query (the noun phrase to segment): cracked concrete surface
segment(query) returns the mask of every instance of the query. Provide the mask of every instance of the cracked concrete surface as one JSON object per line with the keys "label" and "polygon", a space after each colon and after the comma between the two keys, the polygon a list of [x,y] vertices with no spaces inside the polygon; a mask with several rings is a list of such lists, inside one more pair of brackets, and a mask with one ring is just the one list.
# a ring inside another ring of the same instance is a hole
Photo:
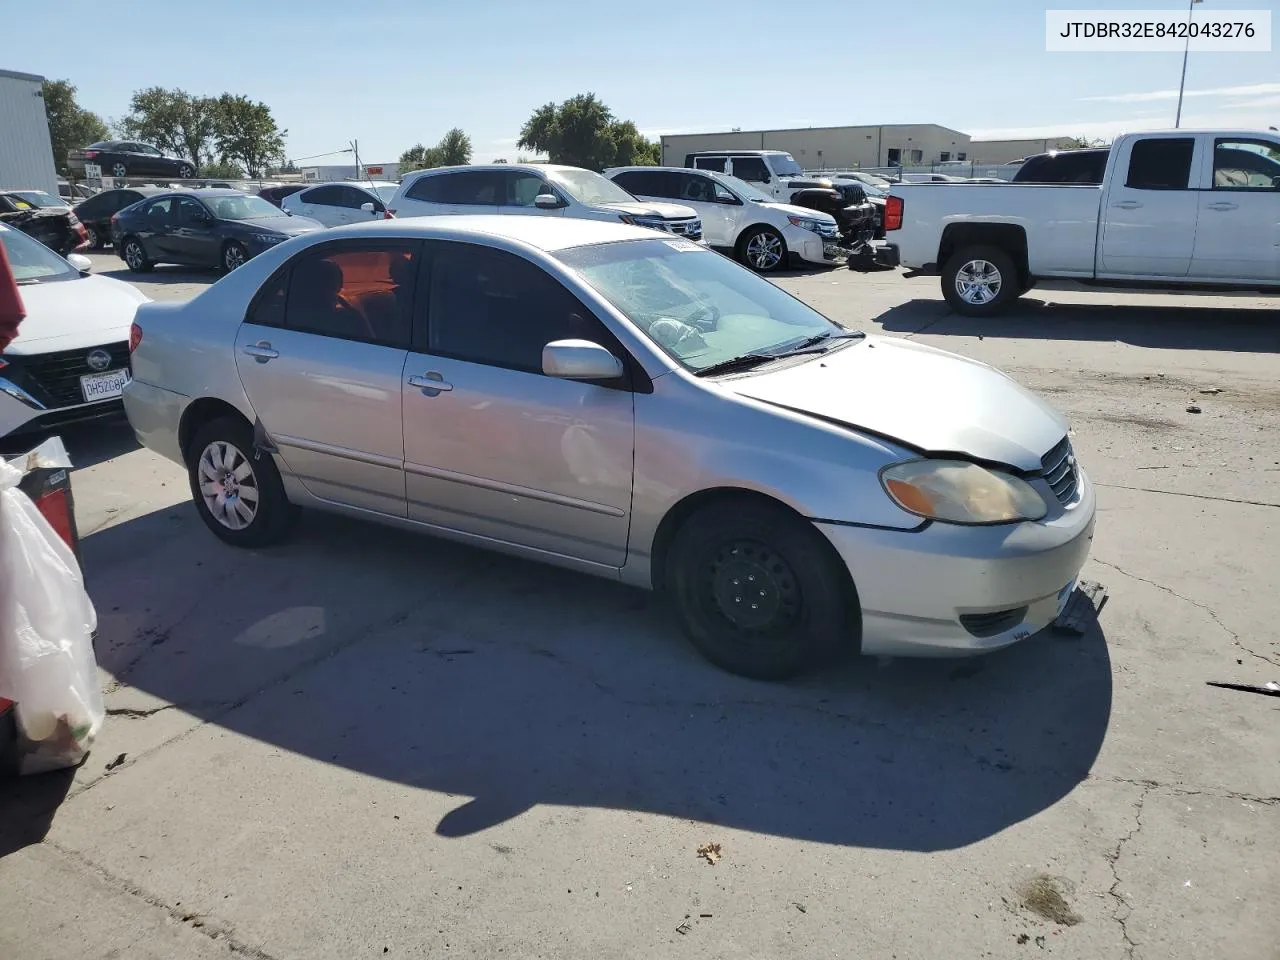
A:
{"label": "cracked concrete surface", "polygon": [[[614,585],[333,518],[308,517],[290,545],[247,554],[217,545],[190,511],[182,471],[130,446],[120,430],[77,440],[75,489],[89,584],[100,614],[99,656],[110,716],[95,752],[75,774],[24,781],[6,799],[0,822],[0,957],[309,960],[371,956],[653,957],[691,949],[703,956],[1027,957],[1229,960],[1276,956],[1280,793],[1274,701],[1206,686],[1204,682],[1280,679],[1272,571],[1280,568],[1274,489],[1280,470],[1280,393],[1274,316],[1256,301],[1043,293],[1000,322],[959,321],[939,303],[935,281],[840,272],[781,279],[780,284],[846,322],[965,353],[1005,368],[1070,414],[1078,453],[1100,489],[1098,535],[1085,577],[1105,582],[1110,596],[1098,629],[1081,638],[1042,637],[978,661],[851,665],[800,683],[776,687],[724,676],[695,658],[653,599]],[[1018,893],[1037,877],[1052,877],[1076,925],[1061,926],[1025,908]],[[712,866],[695,853],[704,842],[720,843],[724,859]],[[187,294],[187,285],[155,282],[149,292]],[[1182,412],[1193,395],[1204,414]]]}

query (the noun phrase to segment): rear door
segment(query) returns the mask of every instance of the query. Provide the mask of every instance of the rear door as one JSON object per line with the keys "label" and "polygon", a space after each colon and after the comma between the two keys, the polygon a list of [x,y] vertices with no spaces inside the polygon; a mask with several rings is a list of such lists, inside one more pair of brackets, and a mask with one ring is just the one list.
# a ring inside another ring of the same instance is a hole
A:
{"label": "rear door", "polygon": [[336,226],[346,222],[344,218],[344,209],[341,204],[342,189],[340,185],[327,184],[307,189],[283,200],[284,208],[297,215],[314,219],[327,226]]}
{"label": "rear door", "polygon": [[209,211],[200,203],[189,196],[175,199],[171,235],[168,242],[171,254],[181,263],[206,266],[219,264],[221,239],[217,236],[215,223]]}
{"label": "rear door", "polygon": [[173,208],[178,198],[169,196],[157,200],[143,207],[136,228],[132,232],[139,238],[149,258],[156,261],[163,261],[175,255],[173,236]]}
{"label": "rear door", "polygon": [[484,170],[472,170],[426,175],[415,180],[406,191],[395,213],[397,217],[497,213],[505,201],[505,184],[499,172]]}
{"label": "rear door", "polygon": [[1183,278],[1189,273],[1195,240],[1199,205],[1198,183],[1192,183],[1192,171],[1197,169],[1201,138],[1185,135],[1155,135],[1127,140],[1119,148],[1101,206],[1097,274],[1105,278]]}
{"label": "rear door", "polygon": [[312,247],[295,257],[261,289],[236,337],[236,361],[248,398],[286,465],[312,495],[329,502],[398,517],[405,516],[401,383],[410,336],[413,301],[421,246],[416,240],[338,240]]}
{"label": "rear door", "polygon": [[1280,282],[1280,142],[1258,138],[1236,137],[1215,137],[1205,156],[1203,187],[1199,194],[1199,213],[1190,275],[1207,280]]}

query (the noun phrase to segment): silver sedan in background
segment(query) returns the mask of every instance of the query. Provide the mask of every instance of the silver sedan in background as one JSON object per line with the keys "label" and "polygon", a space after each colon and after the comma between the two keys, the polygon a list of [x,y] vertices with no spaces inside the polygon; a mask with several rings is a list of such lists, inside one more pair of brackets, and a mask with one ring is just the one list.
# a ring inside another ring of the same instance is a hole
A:
{"label": "silver sedan in background", "polygon": [[140,442],[187,467],[196,508],[209,529],[228,543],[256,547],[283,537],[299,506],[342,512],[668,592],[690,640],[711,662],[758,679],[789,677],[846,650],[895,655],[958,655],[1004,648],[1056,619],[1088,554],[1094,523],[1094,489],[1074,458],[1063,417],[990,366],[907,341],[867,336],[833,322],[767,281],[695,243],[620,224],[552,218],[459,217],[387,221],[309,234],[267,251],[187,303],[147,303],[138,308],[126,409]]}

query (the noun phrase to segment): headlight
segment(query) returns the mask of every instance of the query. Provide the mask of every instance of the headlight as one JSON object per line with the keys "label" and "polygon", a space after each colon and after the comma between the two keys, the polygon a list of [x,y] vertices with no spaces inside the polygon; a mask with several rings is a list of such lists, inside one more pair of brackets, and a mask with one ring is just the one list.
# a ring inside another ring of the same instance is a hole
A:
{"label": "headlight", "polygon": [[825,229],[833,229],[836,224],[814,219],[797,216],[788,216],[789,222],[794,226],[817,233],[821,232]]}
{"label": "headlight", "polygon": [[265,245],[272,245],[283,241],[288,238],[284,235],[274,234],[259,233],[252,235],[252,238],[259,243]]}
{"label": "headlight", "polygon": [[939,460],[916,460],[893,465],[881,471],[880,478],[886,493],[904,510],[929,519],[960,524],[991,524],[1041,519],[1047,512],[1045,501],[1028,483],[1010,474],[993,470],[965,461]]}
{"label": "headlight", "polygon": [[666,222],[660,217],[642,215],[620,214],[619,219],[624,223],[640,227],[659,230],[666,231]]}

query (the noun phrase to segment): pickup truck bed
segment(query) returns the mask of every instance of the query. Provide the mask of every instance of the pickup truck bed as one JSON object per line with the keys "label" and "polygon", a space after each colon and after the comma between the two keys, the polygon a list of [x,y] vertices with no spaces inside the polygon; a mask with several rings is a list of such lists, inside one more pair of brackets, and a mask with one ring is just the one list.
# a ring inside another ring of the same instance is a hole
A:
{"label": "pickup truck bed", "polygon": [[909,269],[941,274],[944,295],[957,313],[975,316],[998,312],[1040,280],[1065,279],[1104,285],[1191,290],[1258,290],[1280,292],[1280,139],[1272,132],[1178,130],[1121,136],[1113,146],[1101,185],[946,183],[894,184],[887,202],[886,226],[901,263]]}

